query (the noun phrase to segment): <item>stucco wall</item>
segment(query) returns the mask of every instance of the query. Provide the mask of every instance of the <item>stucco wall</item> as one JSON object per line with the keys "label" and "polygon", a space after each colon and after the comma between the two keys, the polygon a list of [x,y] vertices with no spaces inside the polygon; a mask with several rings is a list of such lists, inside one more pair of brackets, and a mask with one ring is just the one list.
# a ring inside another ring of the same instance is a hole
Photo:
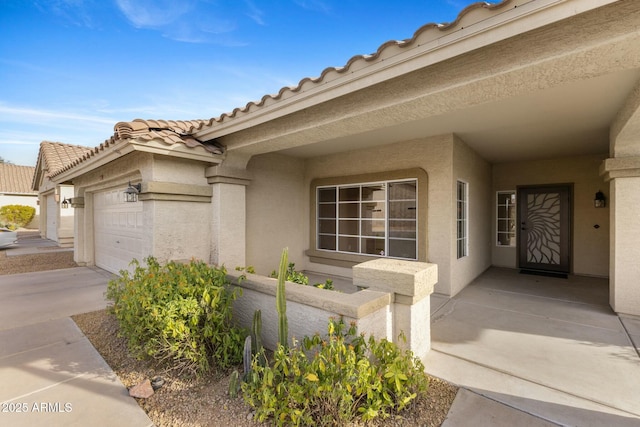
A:
{"label": "stucco wall", "polygon": [[34,217],[31,222],[27,224],[26,228],[31,229],[38,229],[40,222],[40,217],[39,213],[40,211],[38,203],[38,195],[24,195],[8,194],[2,193],[0,196],[0,207],[7,205],[21,205],[34,207],[36,211]]}
{"label": "stucco wall", "polygon": [[[438,264],[439,275],[436,292],[448,294],[452,291],[451,280],[451,251],[453,246],[451,220],[453,213],[454,194],[451,187],[453,162],[453,135],[444,135],[436,137],[421,139],[315,158],[307,160],[306,175],[306,193],[309,192],[310,184],[313,179],[362,174],[417,168],[421,168],[428,173],[428,198],[427,225],[428,252],[426,261]],[[320,264],[309,264],[306,269],[351,277],[351,270],[341,269]]]}
{"label": "stucco wall", "polygon": [[[252,180],[246,191],[247,227],[247,238],[246,255],[247,265],[253,266],[258,274],[268,275],[278,267],[283,247],[289,247],[289,259],[296,264],[296,269],[303,269],[306,263],[304,252],[307,248],[308,225],[307,214],[308,187],[305,186],[304,175],[304,160],[277,154],[266,154],[253,157],[248,164],[247,169],[251,174]],[[227,266],[233,268],[237,266]]]}
{"label": "stucco wall", "polygon": [[[451,295],[455,295],[491,265],[491,253],[487,249],[491,244],[491,199],[491,165],[472,150],[459,138],[455,136],[453,148],[453,164],[452,195],[456,194],[458,179],[468,183],[468,227],[469,239],[467,256],[457,259],[457,246],[452,244],[451,251],[452,266],[451,271]],[[451,219],[452,235],[455,239],[457,234],[456,223],[456,202],[455,197],[452,201],[453,214]]]}
{"label": "stucco wall", "polygon": [[[493,179],[492,210],[495,218],[495,193],[499,191],[516,190],[517,185],[528,185],[566,183],[573,183],[572,246],[572,270],[573,274],[608,277],[609,271],[609,206],[603,209],[594,209],[594,198],[597,191],[601,190],[609,201],[609,187],[599,175],[599,167],[607,155],[594,155],[527,162],[500,164],[493,165]],[[494,265],[515,268],[517,260],[516,247],[497,247],[492,237],[492,261]],[[492,236],[495,235],[495,220],[492,224]]]}
{"label": "stucco wall", "polygon": [[[395,337],[389,335],[393,320],[390,294],[378,291],[364,290],[351,294],[345,294],[287,282],[286,287],[286,312],[288,320],[289,336],[298,340],[316,333],[326,335],[329,318],[341,318],[348,324],[354,321],[358,324],[358,332],[393,341]],[[278,315],[275,301],[277,280],[249,274],[245,280],[238,282],[238,275],[230,272],[229,277],[237,287],[242,288],[242,295],[233,303],[234,318],[243,327],[250,328],[255,310],[261,310],[263,344],[266,348],[275,349],[278,341]]]}
{"label": "stucco wall", "polygon": [[[180,184],[208,187],[204,163],[144,153],[132,153],[74,179],[76,190],[76,196],[86,198],[84,210],[76,222],[75,258],[77,262],[90,265],[95,264],[93,244],[93,193],[112,188],[120,188],[125,189],[129,181],[141,181],[144,185],[161,183]],[[143,200],[145,194],[141,194],[138,203],[142,203],[143,209],[142,257],[153,255],[162,261],[174,259],[188,259],[192,257],[209,261],[211,236],[211,201],[194,201],[187,198],[179,199],[180,194],[161,194],[151,195],[151,200]]]}
{"label": "stucco wall", "polygon": [[150,200],[144,201],[145,223],[154,225],[152,252],[156,258],[163,260],[182,260],[194,258],[209,262],[210,253],[211,229],[209,225],[209,220],[211,216],[211,204],[177,201]]}

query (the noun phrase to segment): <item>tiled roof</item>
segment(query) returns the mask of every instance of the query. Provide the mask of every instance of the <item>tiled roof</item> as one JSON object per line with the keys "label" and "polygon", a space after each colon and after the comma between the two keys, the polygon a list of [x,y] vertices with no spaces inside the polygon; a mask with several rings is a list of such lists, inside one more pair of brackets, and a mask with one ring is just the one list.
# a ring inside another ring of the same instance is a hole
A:
{"label": "tiled roof", "polygon": [[21,166],[5,163],[0,163],[0,193],[32,194],[38,194],[31,189],[31,184],[35,171],[35,167],[29,166]]}
{"label": "tiled roof", "polygon": [[263,96],[259,102],[250,102],[243,107],[234,109],[231,113],[226,113],[206,121],[197,129],[191,129],[190,133],[205,126],[211,126],[215,122],[219,122],[236,117],[240,114],[249,112],[253,109],[261,107],[268,103],[279,100],[287,96],[301,91],[306,84],[317,85],[323,83],[330,73],[347,74],[353,69],[358,69],[364,66],[369,62],[374,62],[384,57],[385,51],[393,47],[406,48],[429,39],[437,38],[442,33],[457,28],[462,28],[476,22],[482,12],[492,12],[497,9],[502,8],[515,0],[503,0],[495,3],[478,2],[468,6],[460,12],[455,20],[449,23],[431,23],[424,25],[414,32],[411,38],[399,41],[395,40],[388,41],[379,46],[376,52],[368,55],[358,55],[351,57],[343,67],[329,67],[324,69],[319,77],[313,78],[308,77],[304,78],[295,86],[281,88],[277,94]]}
{"label": "tiled roof", "polygon": [[136,119],[130,122],[119,122],[114,127],[114,135],[95,148],[88,149],[66,165],[52,173],[51,176],[55,176],[87,160],[100,154],[110,147],[117,145],[127,140],[135,140],[141,142],[157,141],[169,145],[180,143],[190,148],[201,147],[214,154],[222,154],[223,150],[219,146],[212,144],[206,144],[198,140],[194,137],[190,135],[193,130],[202,127],[206,121],[201,120],[183,121],[148,120]]}
{"label": "tiled roof", "polygon": [[46,176],[50,176],[59,170],[70,164],[91,150],[91,148],[82,146],[66,144],[57,142],[42,141],[40,147],[39,160],[41,157],[44,162],[43,169],[47,171]]}
{"label": "tiled roof", "polygon": [[203,120],[183,121],[147,120],[137,119],[131,122],[120,122],[115,125],[116,136],[120,139],[136,139],[143,142],[148,142],[154,140],[170,145],[178,143],[182,143],[188,147],[192,148],[200,146],[215,154],[222,154],[222,150],[218,147],[208,144],[204,144],[190,135],[193,130],[200,127],[205,123]]}
{"label": "tiled roof", "polygon": [[343,67],[330,67],[323,70],[319,77],[302,79],[295,87],[283,87],[276,95],[264,95],[259,102],[250,102],[243,107],[207,120],[175,121],[136,119],[130,122],[119,122],[114,126],[115,134],[98,146],[85,153],[69,164],[51,174],[53,176],[60,174],[91,158],[100,154],[110,147],[129,139],[135,139],[142,142],[157,141],[170,145],[181,143],[191,148],[200,146],[215,154],[222,154],[223,150],[213,143],[206,144],[191,135],[202,129],[246,113],[300,92],[304,86],[322,84],[330,73],[348,74],[350,70],[360,68],[371,62],[383,59],[386,50],[392,47],[406,48],[420,43],[427,39],[436,39],[442,32],[470,25],[480,19],[476,13],[491,12],[510,3],[515,0],[503,0],[496,3],[481,2],[470,5],[461,11],[454,22],[440,24],[432,23],[424,25],[415,32],[411,38],[399,41],[392,40],[381,45],[374,54],[354,56]]}

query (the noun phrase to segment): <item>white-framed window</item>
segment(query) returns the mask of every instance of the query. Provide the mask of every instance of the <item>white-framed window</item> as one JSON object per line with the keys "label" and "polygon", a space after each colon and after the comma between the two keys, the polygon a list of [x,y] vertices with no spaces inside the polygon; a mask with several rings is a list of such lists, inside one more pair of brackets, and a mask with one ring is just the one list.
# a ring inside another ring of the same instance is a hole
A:
{"label": "white-framed window", "polygon": [[468,183],[458,180],[457,183],[456,201],[457,205],[457,237],[456,241],[457,251],[457,258],[459,259],[468,256]]}
{"label": "white-framed window", "polygon": [[317,187],[316,234],[316,245],[318,250],[407,259],[417,259],[417,234],[418,187],[416,179],[399,180],[348,184]]}
{"label": "white-framed window", "polygon": [[498,191],[496,199],[497,203],[496,210],[496,246],[505,246],[516,247],[516,191]]}

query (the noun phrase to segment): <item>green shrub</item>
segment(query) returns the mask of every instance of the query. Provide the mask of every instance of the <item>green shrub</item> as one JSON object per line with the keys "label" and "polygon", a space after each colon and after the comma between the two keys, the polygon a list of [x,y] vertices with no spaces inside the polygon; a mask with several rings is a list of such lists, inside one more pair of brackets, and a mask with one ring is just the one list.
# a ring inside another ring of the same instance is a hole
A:
{"label": "green shrub", "polygon": [[145,258],[146,267],[141,266],[136,259],[132,264],[136,266],[132,275],[126,270],[121,271],[121,277],[109,282],[106,297],[113,301],[112,311],[120,322],[120,333],[128,339],[130,350],[139,357],[149,356],[160,362],[166,362],[169,368],[189,373],[201,374],[213,367],[226,369],[236,365],[242,361],[243,344],[247,332],[232,325],[232,303],[237,298],[239,289],[232,289],[227,279],[225,270],[211,267],[200,261],[193,260],[187,264],[171,262],[161,266],[154,257]]}
{"label": "green shrub", "polygon": [[385,340],[367,339],[357,335],[355,325],[347,329],[342,321],[330,320],[328,327],[328,337],[322,338],[319,334],[303,339],[303,346],[296,344],[288,350],[282,345],[274,352],[272,365],[263,366],[254,359],[249,380],[242,384],[243,396],[246,402],[256,409],[256,419],[260,421],[272,420],[278,425],[346,425],[357,420],[364,422],[377,418],[387,418],[407,408],[417,396],[427,392],[428,382],[422,362],[409,351],[402,351],[395,344]]}
{"label": "green shrub", "polygon": [[[295,270],[295,263],[289,263],[286,272],[286,280],[295,283],[303,285],[309,285],[309,278],[303,273]],[[327,279],[324,283],[317,283],[312,286],[322,289],[334,290],[333,282],[331,279]],[[274,269],[271,273],[270,277],[274,278],[278,278],[278,274]]]}
{"label": "green shrub", "polygon": [[0,218],[2,222],[7,224],[10,228],[14,229],[20,227],[24,227],[31,222],[35,215],[35,208],[30,206],[20,205],[5,205],[0,208]]}

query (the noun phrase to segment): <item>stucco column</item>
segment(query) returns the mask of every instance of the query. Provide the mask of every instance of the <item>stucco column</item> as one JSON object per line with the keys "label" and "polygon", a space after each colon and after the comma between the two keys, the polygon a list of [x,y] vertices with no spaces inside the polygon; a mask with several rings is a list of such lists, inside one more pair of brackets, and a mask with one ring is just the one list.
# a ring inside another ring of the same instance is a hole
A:
{"label": "stucco column", "polygon": [[86,241],[86,232],[85,207],[85,198],[81,196],[75,196],[71,198],[71,207],[75,209],[74,216],[74,238],[73,242],[74,248],[74,261],[81,266],[87,265],[87,258],[86,254],[87,250]]}
{"label": "stucco column", "polygon": [[[353,267],[353,285],[392,294],[392,340],[402,348],[409,348],[418,358],[423,358],[430,350],[430,296],[433,292],[438,277],[436,264],[383,258],[364,262]],[[406,339],[406,343],[398,339],[401,333]]]}
{"label": "stucco column", "polygon": [[610,198],[609,202],[610,216],[610,306],[618,313],[640,315],[640,157],[622,157],[624,158],[606,159],[602,167],[602,173],[610,185]]}
{"label": "stucco column", "polygon": [[246,170],[226,167],[219,165],[207,169],[206,174],[208,181],[212,186],[212,217],[211,221],[212,235],[210,263],[217,265],[225,265],[229,271],[239,266],[246,267],[246,186],[251,182]]}

